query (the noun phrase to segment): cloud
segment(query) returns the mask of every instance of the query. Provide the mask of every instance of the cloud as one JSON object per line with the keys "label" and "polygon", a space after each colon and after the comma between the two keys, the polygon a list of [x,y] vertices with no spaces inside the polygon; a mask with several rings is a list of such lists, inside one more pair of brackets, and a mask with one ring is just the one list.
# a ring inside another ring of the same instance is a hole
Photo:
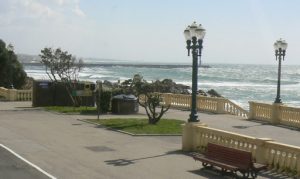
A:
{"label": "cloud", "polygon": [[32,0],[23,0],[25,1],[21,1],[21,5],[24,7],[27,12],[27,14],[39,17],[58,18],[56,17],[60,16],[60,13],[51,8],[48,5],[40,3],[40,2]]}
{"label": "cloud", "polygon": [[66,0],[54,0],[55,3],[61,6],[62,4],[63,6],[66,2]]}
{"label": "cloud", "polygon": [[75,8],[72,10],[77,16],[81,17],[85,17],[86,15],[80,8],[78,4],[77,4]]}
{"label": "cloud", "polygon": [[53,1],[58,5],[62,7],[68,9],[66,8],[71,7],[73,13],[80,17],[85,17],[86,15],[80,7],[80,0],[51,0]]}
{"label": "cloud", "polygon": [[19,26],[20,22],[30,24],[28,23],[38,24],[42,22],[49,23],[49,21],[54,22],[61,22],[66,21],[64,22],[69,22],[75,17],[69,14],[74,14],[78,17],[86,17],[85,13],[80,7],[80,0],[18,0],[2,1],[0,0],[0,26],[2,27],[5,25],[14,25]]}

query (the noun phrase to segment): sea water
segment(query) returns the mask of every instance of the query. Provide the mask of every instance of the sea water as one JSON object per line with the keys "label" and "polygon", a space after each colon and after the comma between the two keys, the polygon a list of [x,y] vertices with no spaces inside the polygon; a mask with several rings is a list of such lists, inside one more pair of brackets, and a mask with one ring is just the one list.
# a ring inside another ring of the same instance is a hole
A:
{"label": "sea water", "polygon": [[[278,69],[277,65],[262,65],[218,64],[209,64],[210,68],[199,68],[198,75],[198,88],[206,91],[211,89],[215,89],[220,94],[236,103],[246,109],[248,109],[248,101],[253,101],[270,103],[274,102],[276,95],[278,73]],[[97,64],[88,64],[80,73],[80,80],[90,81],[105,80],[115,82],[119,80],[123,81],[133,77],[136,73],[142,75],[144,79],[151,82],[156,80],[171,79],[175,82],[191,86],[192,82],[192,69],[190,65],[155,65],[143,64],[132,66],[129,64],[119,64],[114,64],[107,65]],[[283,103],[292,106],[300,107],[300,66],[294,66],[282,65],[281,84],[281,98]],[[27,72],[28,76],[38,79],[48,79],[43,66],[35,64],[36,65],[24,64],[25,71]]]}

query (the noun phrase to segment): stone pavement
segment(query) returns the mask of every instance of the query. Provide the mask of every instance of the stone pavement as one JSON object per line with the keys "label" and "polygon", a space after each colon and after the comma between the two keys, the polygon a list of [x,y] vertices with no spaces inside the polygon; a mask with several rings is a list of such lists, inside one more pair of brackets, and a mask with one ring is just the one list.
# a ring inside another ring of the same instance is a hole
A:
{"label": "stone pavement", "polygon": [[25,179],[49,179],[49,177],[43,173],[32,167],[32,166],[25,162],[21,160],[8,150],[1,145],[0,146],[0,179],[16,179],[20,178]]}
{"label": "stone pavement", "polygon": [[[128,178],[158,179],[205,178],[221,178],[217,172],[201,169],[201,162],[195,162],[192,158],[181,152],[181,137],[175,136],[162,136],[134,137],[116,132],[77,120],[78,119],[96,118],[96,116],[76,115],[65,115],[44,111],[38,108],[31,108],[29,102],[0,102],[0,142],[10,148],[23,157],[57,178],[72,179],[77,179]],[[300,145],[298,137],[300,131],[275,126],[265,125],[255,122],[242,120],[238,117],[227,115],[220,115],[200,113],[199,117],[202,122],[206,123],[211,127],[237,132],[252,136],[273,138],[277,141],[295,145]],[[189,115],[189,111],[170,110],[165,117],[186,120]],[[270,175],[267,173],[263,173],[257,178],[286,178],[286,177]],[[116,117],[115,115],[104,115],[100,118]],[[140,116],[144,114],[141,107],[140,114],[133,116]],[[118,115],[117,117],[131,117],[129,116]]]}

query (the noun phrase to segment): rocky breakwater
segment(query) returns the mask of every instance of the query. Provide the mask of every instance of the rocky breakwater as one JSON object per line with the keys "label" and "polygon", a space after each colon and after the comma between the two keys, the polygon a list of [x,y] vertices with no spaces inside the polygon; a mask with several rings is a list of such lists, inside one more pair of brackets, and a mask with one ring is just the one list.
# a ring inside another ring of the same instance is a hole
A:
{"label": "rocky breakwater", "polygon": [[[191,87],[183,84],[177,83],[170,79],[158,80],[150,82],[146,82],[145,80],[138,80],[138,82],[134,79],[129,79],[122,82],[112,82],[105,80],[102,84],[103,88],[107,89],[111,89],[113,91],[118,91],[115,93],[135,94],[137,86],[147,84],[154,92],[167,93],[180,94],[184,94],[188,95],[192,93]],[[196,94],[200,95],[212,97],[222,97],[216,90],[212,89],[206,91],[199,89]]]}

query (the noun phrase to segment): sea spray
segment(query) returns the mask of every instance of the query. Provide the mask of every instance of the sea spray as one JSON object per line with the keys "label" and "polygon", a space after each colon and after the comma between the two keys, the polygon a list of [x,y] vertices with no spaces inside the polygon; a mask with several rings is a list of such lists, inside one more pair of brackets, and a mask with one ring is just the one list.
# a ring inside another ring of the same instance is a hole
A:
{"label": "sea spray", "polygon": [[[277,65],[260,65],[210,64],[210,68],[199,68],[198,87],[205,91],[212,89],[214,89],[223,96],[242,106],[243,108],[248,109],[248,101],[255,101],[271,103],[273,102],[276,96],[277,74]],[[134,74],[140,74],[149,82],[157,80],[170,79],[177,83],[181,83],[185,85],[191,86],[191,81],[192,69],[190,65],[181,65],[173,64],[169,65],[159,64],[146,64],[132,65],[128,63],[124,64],[114,64],[104,65],[101,63],[96,64],[87,65],[80,74],[80,80],[93,81],[102,80],[102,81],[106,80],[114,82],[121,81],[132,78]],[[284,104],[300,107],[300,66],[286,66],[282,66],[281,91],[281,98]],[[38,79],[47,79],[47,75],[45,73],[44,67],[39,64],[24,64],[25,71],[27,72],[28,76]]]}

